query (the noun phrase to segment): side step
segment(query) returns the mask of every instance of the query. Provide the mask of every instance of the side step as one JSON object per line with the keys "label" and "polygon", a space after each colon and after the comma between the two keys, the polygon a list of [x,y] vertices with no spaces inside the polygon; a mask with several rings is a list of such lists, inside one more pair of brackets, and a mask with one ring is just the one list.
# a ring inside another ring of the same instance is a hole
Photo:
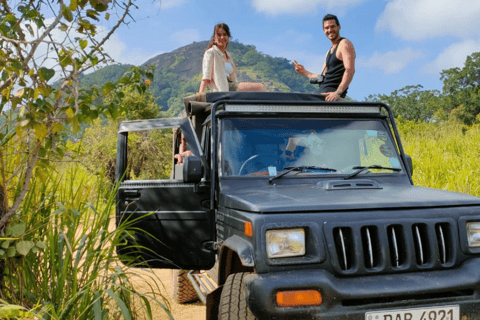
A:
{"label": "side step", "polygon": [[207,301],[207,295],[218,287],[217,282],[217,272],[218,268],[216,263],[213,268],[207,271],[200,272],[195,270],[190,270],[187,276],[195,290],[199,298],[205,305]]}

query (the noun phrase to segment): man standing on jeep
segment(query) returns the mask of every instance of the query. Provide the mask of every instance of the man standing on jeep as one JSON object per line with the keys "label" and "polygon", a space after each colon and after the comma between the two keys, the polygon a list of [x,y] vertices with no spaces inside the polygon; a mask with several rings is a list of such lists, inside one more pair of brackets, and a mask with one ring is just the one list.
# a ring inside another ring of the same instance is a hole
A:
{"label": "man standing on jeep", "polygon": [[[355,72],[355,51],[352,43],[347,39],[340,37],[340,31],[341,27],[338,19],[335,15],[327,14],[323,19],[323,29],[326,36],[331,42],[332,46],[327,53],[325,57],[325,61],[323,65],[321,76],[323,76],[323,80],[320,84],[320,88],[318,93],[325,95],[325,101],[332,101],[343,100],[346,95],[348,87],[352,80]],[[293,63],[296,71],[310,79],[319,76],[308,71],[304,67],[295,60]]]}

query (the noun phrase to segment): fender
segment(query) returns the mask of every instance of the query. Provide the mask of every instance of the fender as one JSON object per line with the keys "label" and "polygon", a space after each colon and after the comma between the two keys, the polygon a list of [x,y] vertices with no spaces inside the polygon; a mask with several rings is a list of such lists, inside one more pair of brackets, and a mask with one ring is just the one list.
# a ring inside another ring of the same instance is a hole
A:
{"label": "fender", "polygon": [[218,274],[217,283],[220,287],[224,284],[228,276],[233,273],[244,272],[253,272],[254,264],[254,250],[252,244],[238,236],[234,235],[223,242],[221,246],[218,262]]}
{"label": "fender", "polygon": [[[237,253],[243,266],[246,267],[254,267],[254,250],[252,244],[244,239],[243,239],[236,235],[234,235],[225,240],[222,247],[227,247],[228,248]],[[222,248],[221,256],[223,252],[224,252]]]}

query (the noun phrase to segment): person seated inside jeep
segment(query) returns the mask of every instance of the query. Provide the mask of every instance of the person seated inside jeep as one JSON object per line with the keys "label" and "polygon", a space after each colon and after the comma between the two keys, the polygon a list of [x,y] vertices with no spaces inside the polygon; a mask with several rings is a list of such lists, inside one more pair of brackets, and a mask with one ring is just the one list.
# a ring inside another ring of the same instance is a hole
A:
{"label": "person seated inside jeep", "polygon": [[[305,149],[309,151],[310,156],[314,158],[322,155],[323,151],[323,147],[325,146],[325,141],[321,138],[319,134],[313,130],[307,135],[305,135],[294,137],[289,138],[287,145],[283,153],[285,158],[292,160],[294,156],[295,149],[299,146],[305,147]],[[316,165],[316,163],[310,164],[304,163],[301,165]],[[302,157],[305,157],[305,154],[302,154]]]}
{"label": "person seated inside jeep", "polygon": [[179,153],[174,155],[174,159],[176,160],[176,164],[183,164],[184,160],[184,158],[190,156],[194,154],[189,150],[187,150],[187,143],[183,134],[182,132],[181,137],[180,151]]}
{"label": "person seated inside jeep", "polygon": [[314,130],[305,135],[294,137],[289,138],[283,154],[284,157],[289,160],[293,160],[294,158],[295,149],[299,146],[304,147],[304,151],[299,158],[296,163],[296,165],[317,165],[317,159],[322,157],[325,144],[325,140],[321,136],[321,135]]}
{"label": "person seated inside jeep", "polygon": [[[313,129],[302,133],[298,133],[288,138],[288,141],[281,156],[287,161],[286,166],[317,166],[321,167],[334,168],[338,170],[348,166],[349,164],[356,163],[356,152],[351,151],[358,145],[358,138],[354,137],[356,133],[348,134],[348,131],[343,131],[338,130],[334,131],[321,129],[317,130]],[[341,147],[347,145],[351,148]],[[342,140],[342,145],[338,142]]]}

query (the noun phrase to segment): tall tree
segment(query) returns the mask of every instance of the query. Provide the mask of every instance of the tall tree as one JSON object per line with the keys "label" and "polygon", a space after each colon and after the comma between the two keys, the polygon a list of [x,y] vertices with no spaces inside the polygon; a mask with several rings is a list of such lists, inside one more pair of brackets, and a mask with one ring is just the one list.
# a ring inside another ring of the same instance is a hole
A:
{"label": "tall tree", "polygon": [[476,52],[467,57],[463,68],[453,68],[442,71],[440,79],[443,81],[443,94],[453,94],[459,90],[473,88],[478,88],[480,85],[480,52]]}
{"label": "tall tree", "polygon": [[389,105],[396,116],[400,115],[404,119],[420,121],[426,121],[432,117],[434,110],[435,102],[441,93],[437,90],[422,90],[424,86],[418,85],[413,86],[407,86],[401,89],[396,90],[389,95],[371,95],[366,100],[383,102]]}
{"label": "tall tree", "polygon": [[[3,119],[0,123],[0,189],[3,212],[0,212],[0,234],[12,216],[16,214],[29,189],[31,178],[52,166],[50,161],[62,156],[64,151],[62,145],[66,132],[78,130],[82,123],[88,123],[102,115],[114,117],[122,113],[114,103],[104,103],[101,98],[112,93],[123,94],[114,83],[108,82],[100,88],[93,86],[83,90],[79,85],[79,75],[111,60],[102,47],[110,37],[127,19],[133,6],[133,0],[119,2],[108,0],[70,0],[69,4],[62,0],[54,1],[14,0],[0,2],[0,113]],[[124,86],[133,86],[141,92],[146,90],[147,85],[137,75],[152,78],[153,73],[137,70],[136,73],[122,78],[117,85]],[[100,25],[116,16],[112,27],[104,32],[99,32]]]}
{"label": "tall tree", "polygon": [[443,110],[443,118],[454,117],[466,124],[471,124],[480,121],[480,52],[476,52],[467,57],[463,68],[452,68],[441,72],[441,79],[443,82],[443,96],[439,103],[439,107]]}

